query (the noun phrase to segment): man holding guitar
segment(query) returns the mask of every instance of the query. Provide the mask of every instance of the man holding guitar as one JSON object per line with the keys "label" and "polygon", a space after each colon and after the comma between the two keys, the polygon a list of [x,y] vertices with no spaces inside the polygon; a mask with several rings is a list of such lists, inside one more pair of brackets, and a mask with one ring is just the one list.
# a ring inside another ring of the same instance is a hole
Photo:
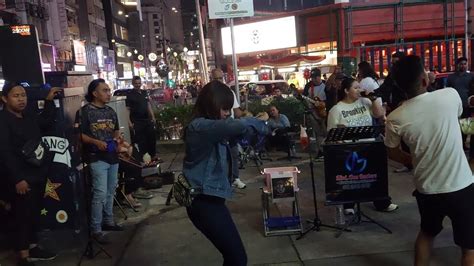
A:
{"label": "man holding guitar", "polygon": [[312,129],[312,137],[316,139],[316,160],[322,160],[322,149],[321,145],[324,140],[326,136],[326,125],[325,120],[327,115],[325,103],[326,99],[325,86],[321,78],[321,70],[317,68],[313,68],[311,71],[311,79],[305,86],[302,97],[309,102],[314,106],[314,111],[313,109],[314,116],[311,115],[307,116],[309,118],[308,123]]}

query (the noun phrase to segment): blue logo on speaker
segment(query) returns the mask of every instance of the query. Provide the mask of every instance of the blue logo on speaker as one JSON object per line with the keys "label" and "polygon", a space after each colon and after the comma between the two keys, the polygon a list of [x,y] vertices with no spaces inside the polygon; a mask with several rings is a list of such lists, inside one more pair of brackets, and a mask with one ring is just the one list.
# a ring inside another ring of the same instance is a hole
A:
{"label": "blue logo on speaker", "polygon": [[354,174],[359,174],[363,172],[366,168],[367,164],[367,159],[360,157],[359,156],[357,152],[351,152],[348,156],[345,162],[345,166],[348,171]]}

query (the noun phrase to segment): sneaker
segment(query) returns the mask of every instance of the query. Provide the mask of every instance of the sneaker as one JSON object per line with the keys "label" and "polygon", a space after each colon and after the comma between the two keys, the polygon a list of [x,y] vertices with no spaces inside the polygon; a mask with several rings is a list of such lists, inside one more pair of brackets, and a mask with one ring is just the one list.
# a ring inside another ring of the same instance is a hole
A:
{"label": "sneaker", "polygon": [[408,167],[404,166],[403,167],[395,169],[394,171],[395,173],[399,173],[410,172],[410,169]]}
{"label": "sneaker", "polygon": [[355,210],[352,208],[346,208],[348,209],[344,209],[344,214],[347,215],[353,215],[355,214]]}
{"label": "sneaker", "polygon": [[238,178],[233,182],[233,186],[239,188],[239,189],[243,189],[246,188],[246,184],[241,181],[240,178]]}
{"label": "sneaker", "polygon": [[117,224],[109,225],[105,224],[103,225],[102,226],[102,230],[105,231],[124,231],[124,228],[121,226]]}
{"label": "sneaker", "polygon": [[398,205],[391,203],[388,207],[382,210],[382,212],[392,212],[398,209]]}
{"label": "sneaker", "polygon": [[38,246],[35,247],[29,250],[29,253],[30,255],[28,259],[30,261],[43,261],[52,260],[56,258],[57,254],[51,252],[43,249]]}
{"label": "sneaker", "polygon": [[31,261],[28,260],[28,258],[22,258],[24,259],[20,259],[17,264],[17,266],[35,266],[35,263]]}
{"label": "sneaker", "polygon": [[100,232],[96,233],[92,233],[91,237],[98,243],[104,245],[110,244],[111,243],[109,239],[107,238],[103,232]]}

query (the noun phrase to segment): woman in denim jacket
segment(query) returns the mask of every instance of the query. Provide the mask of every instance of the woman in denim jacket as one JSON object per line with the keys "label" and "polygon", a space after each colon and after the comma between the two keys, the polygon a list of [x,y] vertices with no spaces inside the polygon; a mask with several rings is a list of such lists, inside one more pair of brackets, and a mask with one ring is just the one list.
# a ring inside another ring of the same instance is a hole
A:
{"label": "woman in denim jacket", "polygon": [[231,157],[229,143],[247,133],[247,128],[241,120],[229,119],[231,109],[233,105],[233,95],[230,89],[224,84],[218,81],[212,81],[203,87],[197,99],[194,109],[194,115],[193,119],[186,129],[185,136],[186,153],[183,164],[183,172],[190,184],[201,193],[193,199],[191,206],[187,208],[188,215],[193,224],[207,237],[222,254],[224,261],[223,265],[247,265],[246,253],[238,231],[225,204],[225,200],[231,197],[232,191]]}

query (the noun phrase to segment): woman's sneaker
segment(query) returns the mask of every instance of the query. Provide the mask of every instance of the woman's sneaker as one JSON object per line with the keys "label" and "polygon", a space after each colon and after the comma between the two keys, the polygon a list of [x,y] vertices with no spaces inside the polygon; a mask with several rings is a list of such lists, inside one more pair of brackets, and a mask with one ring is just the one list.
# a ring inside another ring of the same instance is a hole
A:
{"label": "woman's sneaker", "polygon": [[30,255],[28,260],[31,261],[41,261],[52,260],[56,258],[57,254],[51,252],[43,249],[38,246],[35,247],[29,250],[29,255]]}
{"label": "woman's sneaker", "polygon": [[243,189],[246,188],[246,184],[241,181],[240,178],[238,178],[233,182],[233,186],[239,188],[239,189]]}
{"label": "woman's sneaker", "polygon": [[398,205],[391,203],[388,207],[382,210],[384,212],[392,212],[398,209]]}

